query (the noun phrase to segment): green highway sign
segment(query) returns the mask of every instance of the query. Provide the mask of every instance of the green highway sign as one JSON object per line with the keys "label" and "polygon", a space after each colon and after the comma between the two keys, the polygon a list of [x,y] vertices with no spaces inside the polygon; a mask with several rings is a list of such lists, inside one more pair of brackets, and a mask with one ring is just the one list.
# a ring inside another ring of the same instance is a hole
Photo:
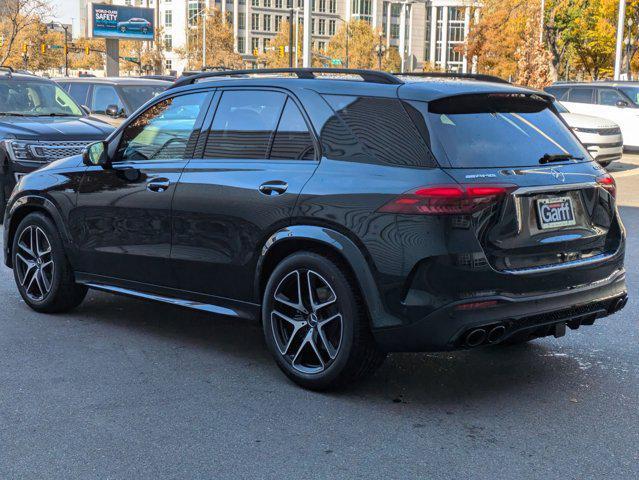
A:
{"label": "green highway sign", "polygon": [[342,65],[342,63],[341,59],[339,59],[333,58],[335,59],[331,59],[331,63],[334,65]]}

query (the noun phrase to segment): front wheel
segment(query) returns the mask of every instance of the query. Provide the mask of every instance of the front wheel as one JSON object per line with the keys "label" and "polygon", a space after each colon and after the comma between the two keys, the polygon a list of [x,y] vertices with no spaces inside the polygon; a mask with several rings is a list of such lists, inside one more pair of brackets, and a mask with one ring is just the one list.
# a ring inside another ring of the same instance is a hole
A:
{"label": "front wheel", "polygon": [[79,305],[85,297],[87,292],[87,287],[75,283],[72,270],[65,253],[60,235],[55,225],[51,219],[42,213],[31,213],[20,222],[13,240],[12,249],[12,256],[14,276],[19,292],[26,303],[34,310],[46,313],[54,313],[67,311]]}
{"label": "front wheel", "polygon": [[381,365],[386,355],[376,346],[370,329],[369,320],[355,280],[337,259],[311,252],[298,252],[284,259],[273,271],[265,289],[262,307],[263,329],[267,344],[278,365],[287,376],[302,387],[317,390],[325,390],[343,385],[370,374]]}

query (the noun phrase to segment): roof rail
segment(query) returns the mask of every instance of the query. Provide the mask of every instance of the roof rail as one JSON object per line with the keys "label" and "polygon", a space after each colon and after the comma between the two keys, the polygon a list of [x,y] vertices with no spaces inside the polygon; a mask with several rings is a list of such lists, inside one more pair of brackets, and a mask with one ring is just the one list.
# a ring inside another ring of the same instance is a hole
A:
{"label": "roof rail", "polygon": [[293,74],[302,79],[315,79],[317,73],[321,74],[326,73],[331,74],[354,75],[358,75],[366,82],[386,84],[402,84],[403,82],[393,75],[386,72],[369,70],[338,68],[271,68],[265,69],[230,70],[226,71],[206,71],[183,76],[176,81],[171,88],[194,84],[200,79],[220,77],[245,77],[249,75],[272,74],[277,74],[286,73]]}
{"label": "roof rail", "polygon": [[0,66],[0,71],[5,71],[9,73],[10,76],[14,71],[14,69],[12,67],[8,66]]}
{"label": "roof rail", "polygon": [[506,80],[496,76],[484,74],[460,73],[443,72],[393,72],[393,75],[400,76],[430,77],[435,78],[448,78],[465,79],[497,83],[510,84],[510,82]]}

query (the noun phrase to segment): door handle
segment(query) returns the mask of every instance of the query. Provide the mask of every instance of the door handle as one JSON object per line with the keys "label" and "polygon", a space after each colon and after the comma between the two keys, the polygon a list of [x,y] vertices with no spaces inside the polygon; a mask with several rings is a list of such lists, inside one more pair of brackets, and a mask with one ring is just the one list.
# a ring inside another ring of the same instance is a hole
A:
{"label": "door handle", "polygon": [[288,187],[287,183],[283,181],[270,181],[264,183],[259,187],[259,191],[263,194],[270,196],[275,195],[279,195],[285,193]]}
{"label": "door handle", "polygon": [[147,184],[147,190],[160,193],[165,191],[169,188],[170,184],[170,180],[163,178],[159,178],[149,181]]}

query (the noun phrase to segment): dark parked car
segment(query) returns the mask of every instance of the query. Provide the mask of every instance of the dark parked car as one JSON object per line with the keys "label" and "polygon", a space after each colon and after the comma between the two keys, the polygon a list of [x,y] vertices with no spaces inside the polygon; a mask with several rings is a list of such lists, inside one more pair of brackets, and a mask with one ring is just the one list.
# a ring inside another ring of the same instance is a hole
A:
{"label": "dark parked car", "polygon": [[62,78],[54,80],[79,104],[86,106],[93,116],[112,125],[117,127],[130,115],[142,105],[168,88],[172,83],[167,81],[155,79],[122,77],[92,78],[82,77],[84,78]]}
{"label": "dark parked car", "polygon": [[339,70],[361,78],[315,78],[327,70],[293,69],[293,76],[229,77],[222,73],[204,73],[181,79],[103,142],[92,145],[85,154],[57,162],[20,180],[5,213],[5,262],[13,268],[18,289],[27,304],[40,312],[63,312],[80,304],[89,288],[130,295],[239,318],[261,319],[268,346],[282,371],[302,386],[319,390],[344,384],[373,371],[390,351],[441,351],[526,341],[548,335],[558,336],[622,309],[627,299],[624,264],[625,232],[616,209],[614,180],[596,164],[561,120],[546,94],[499,83],[416,79],[378,72]]}
{"label": "dark parked car", "polygon": [[9,69],[1,69],[0,74],[0,208],[4,211],[5,202],[20,177],[48,163],[68,156],[80,154],[88,144],[106,138],[114,129],[109,125],[88,117],[86,112],[52,81],[29,74],[21,74],[13,72]]}

